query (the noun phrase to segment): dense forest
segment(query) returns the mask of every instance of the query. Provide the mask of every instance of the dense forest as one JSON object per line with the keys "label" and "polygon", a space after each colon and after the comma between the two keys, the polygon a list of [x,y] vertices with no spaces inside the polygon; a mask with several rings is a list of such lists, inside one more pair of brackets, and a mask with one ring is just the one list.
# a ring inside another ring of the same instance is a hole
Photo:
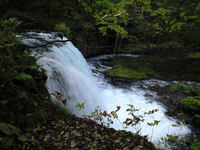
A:
{"label": "dense forest", "polygon": [[[107,54],[112,54],[116,57],[106,63],[113,68],[104,72],[105,76],[114,82],[119,80],[125,82],[135,81],[147,79],[157,79],[167,81],[177,81],[179,83],[156,91],[172,96],[160,101],[170,109],[169,114],[183,120],[194,128],[196,135],[184,141],[178,141],[176,136],[169,136],[168,142],[176,143],[187,150],[195,150],[200,149],[200,88],[199,86],[200,78],[200,0],[178,0],[174,1],[168,0],[63,0],[1,0],[0,3],[0,113],[0,149],[125,149],[141,150],[144,149],[155,149],[154,145],[147,141],[145,137],[123,131],[117,131],[101,126],[90,120],[78,118],[51,101],[51,97],[46,88],[45,84],[47,77],[44,70],[41,71],[36,63],[36,58],[32,56],[29,50],[35,48],[21,43],[22,39],[18,35],[29,31],[51,33],[57,32],[60,38],[59,42],[64,43],[62,40],[65,35],[83,54],[87,58]],[[142,55],[141,57],[134,59],[130,57],[118,57],[121,53]],[[198,84],[193,85],[185,85],[178,81],[191,81]],[[72,131],[71,138],[64,137],[67,133]],[[59,99],[60,93],[56,93],[56,97]],[[83,136],[87,128],[86,134],[88,139]],[[91,133],[95,133],[95,137],[91,137]],[[50,42],[43,46],[54,44]],[[101,115],[108,116],[108,114],[102,113]],[[50,136],[54,138],[50,141]],[[97,138],[96,143],[92,143]],[[130,143],[130,139],[134,141]],[[84,107],[80,105],[77,107]]]}

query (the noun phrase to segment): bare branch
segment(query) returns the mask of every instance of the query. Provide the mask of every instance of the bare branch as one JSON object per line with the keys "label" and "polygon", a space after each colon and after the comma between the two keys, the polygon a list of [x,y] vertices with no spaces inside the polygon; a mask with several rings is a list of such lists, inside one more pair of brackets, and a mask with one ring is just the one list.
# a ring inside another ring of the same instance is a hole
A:
{"label": "bare branch", "polygon": [[108,14],[110,10],[102,17],[100,18],[102,19],[108,17]]}
{"label": "bare branch", "polygon": [[[114,15],[111,15],[115,17],[116,17],[121,15],[127,12],[127,8],[126,10],[124,10]],[[103,19],[107,17],[109,17],[109,16],[108,12],[109,14],[109,10],[103,17],[100,18]]]}
{"label": "bare branch", "polygon": [[119,13],[114,15],[115,17],[119,16],[123,14],[127,11],[127,9]]}

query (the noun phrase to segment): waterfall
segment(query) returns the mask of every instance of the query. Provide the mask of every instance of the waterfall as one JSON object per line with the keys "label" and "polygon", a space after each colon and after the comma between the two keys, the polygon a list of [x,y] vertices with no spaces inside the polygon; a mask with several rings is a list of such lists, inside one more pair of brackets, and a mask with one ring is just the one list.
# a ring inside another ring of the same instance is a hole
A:
{"label": "waterfall", "polygon": [[[82,116],[84,111],[84,114],[89,114],[93,111],[95,107],[99,106],[101,103],[101,95],[95,83],[94,78],[90,69],[85,59],[79,50],[69,41],[64,44],[54,45],[48,48],[48,50],[43,50],[42,54],[40,54],[37,49],[33,51],[33,55],[37,57],[38,53],[39,57],[37,64],[43,68],[46,72],[48,78],[46,84],[48,90],[52,97],[53,101],[59,101],[56,98],[56,94],[59,93],[61,94],[61,99],[66,100],[66,107],[73,113],[79,116]],[[42,44],[40,39],[45,39],[45,43],[52,40],[56,40],[54,35],[50,34],[38,33],[31,32],[29,33],[33,37],[24,39],[23,42],[30,45],[38,44]],[[76,106],[76,104],[84,104],[84,110],[79,110]],[[62,39],[67,41],[67,38]]]}
{"label": "waterfall", "polygon": [[[105,81],[102,75],[96,74],[95,77],[92,73],[91,68],[95,69],[94,63],[98,60],[96,59],[91,60],[90,67],[82,55],[80,51],[70,42],[65,42],[67,43],[55,44],[46,48],[33,50],[32,53],[37,59],[38,65],[45,70],[48,77],[46,84],[46,86],[54,101],[58,102],[65,107],[78,116],[87,115],[91,114],[98,106],[102,111],[107,110],[105,111],[109,112],[116,109],[117,106],[121,106],[121,109],[118,114],[119,120],[114,119],[114,124],[110,126],[116,129],[124,129],[121,125],[126,118],[130,118],[130,115],[126,111],[128,107],[128,104],[132,104],[139,109],[137,113],[138,116],[154,109],[160,110],[153,115],[145,116],[144,121],[139,124],[138,130],[134,127],[127,127],[126,130],[134,131],[136,132],[140,130],[140,135],[148,135],[149,139],[155,143],[159,143],[161,137],[166,137],[166,134],[172,135],[183,136],[187,135],[191,132],[188,126],[181,124],[178,120],[165,116],[166,109],[162,105],[152,100],[156,94],[152,92],[142,90],[138,88],[133,86],[129,89],[122,89],[114,87]],[[45,33],[38,33],[30,32],[22,36],[24,37],[23,42],[28,45],[42,44],[42,43],[58,39],[53,33],[49,34]],[[150,122],[152,122],[155,120],[159,121],[159,124],[153,127],[146,125]],[[66,100],[66,104],[62,104],[58,97],[56,99],[56,94],[61,93],[60,99]],[[78,104],[84,104],[84,109],[80,110],[75,106]],[[144,97],[147,94],[152,95],[153,98]],[[152,84],[154,81],[148,82]],[[68,38],[64,38],[65,41]],[[159,82],[163,84],[165,82]]]}

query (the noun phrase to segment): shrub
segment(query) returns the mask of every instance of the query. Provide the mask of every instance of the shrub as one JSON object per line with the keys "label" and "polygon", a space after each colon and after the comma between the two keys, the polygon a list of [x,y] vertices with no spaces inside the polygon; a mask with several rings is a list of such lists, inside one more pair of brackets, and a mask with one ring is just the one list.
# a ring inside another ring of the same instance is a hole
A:
{"label": "shrub", "polygon": [[4,123],[0,123],[0,131],[1,135],[0,144],[0,148],[7,149],[8,149],[12,146],[13,146],[16,141],[19,141],[24,142],[28,140],[28,138],[20,134],[20,129],[15,126],[11,124]]}

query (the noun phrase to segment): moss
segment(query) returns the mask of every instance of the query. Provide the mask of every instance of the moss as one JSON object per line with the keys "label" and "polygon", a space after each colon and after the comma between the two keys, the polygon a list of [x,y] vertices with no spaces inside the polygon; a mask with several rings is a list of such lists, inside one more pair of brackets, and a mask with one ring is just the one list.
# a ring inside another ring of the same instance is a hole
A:
{"label": "moss", "polygon": [[36,65],[33,65],[31,66],[26,67],[32,70],[38,70],[40,68]]}
{"label": "moss", "polygon": [[195,59],[199,59],[200,57],[200,52],[192,52],[194,53],[189,53],[186,57]]}
{"label": "moss", "polygon": [[115,66],[111,69],[106,72],[107,75],[109,76],[120,77],[127,78],[131,79],[129,78],[138,79],[145,79],[147,78],[147,74],[146,76],[145,72],[141,72],[129,69],[130,68],[126,68],[121,65],[117,65]]}
{"label": "moss", "polygon": [[184,110],[191,114],[198,113],[200,113],[200,97],[199,96],[197,97],[189,98],[185,98],[180,101],[180,103]]}
{"label": "moss", "polygon": [[200,87],[198,86],[186,85],[178,83],[179,84],[177,84],[170,86],[170,88],[169,89],[174,92],[179,91],[181,91],[186,94],[190,95],[194,95],[195,96],[200,95]]}
{"label": "moss", "polygon": [[141,59],[130,57],[116,57],[112,63],[112,65],[114,65],[112,69],[106,71],[105,74],[112,77],[119,77],[131,79],[145,79],[157,76],[156,74],[148,64],[143,65],[140,61],[144,60],[142,59]]}
{"label": "moss", "polygon": [[141,56],[137,58],[129,57],[118,57],[114,58],[113,63],[114,66],[118,64],[120,64],[126,68],[137,71],[145,70],[146,72],[147,70],[146,75],[148,75],[148,78],[155,78],[163,80],[175,80],[180,81],[178,80],[193,81],[198,81],[200,80],[199,76],[200,72],[198,62],[195,62],[195,64],[188,62],[188,60],[179,59],[179,58],[173,56],[169,57],[157,56],[149,56],[151,57],[145,56]]}
{"label": "moss", "polygon": [[17,74],[15,77],[15,79],[20,80],[33,80],[33,77],[31,75],[24,73],[19,73],[21,74]]}

